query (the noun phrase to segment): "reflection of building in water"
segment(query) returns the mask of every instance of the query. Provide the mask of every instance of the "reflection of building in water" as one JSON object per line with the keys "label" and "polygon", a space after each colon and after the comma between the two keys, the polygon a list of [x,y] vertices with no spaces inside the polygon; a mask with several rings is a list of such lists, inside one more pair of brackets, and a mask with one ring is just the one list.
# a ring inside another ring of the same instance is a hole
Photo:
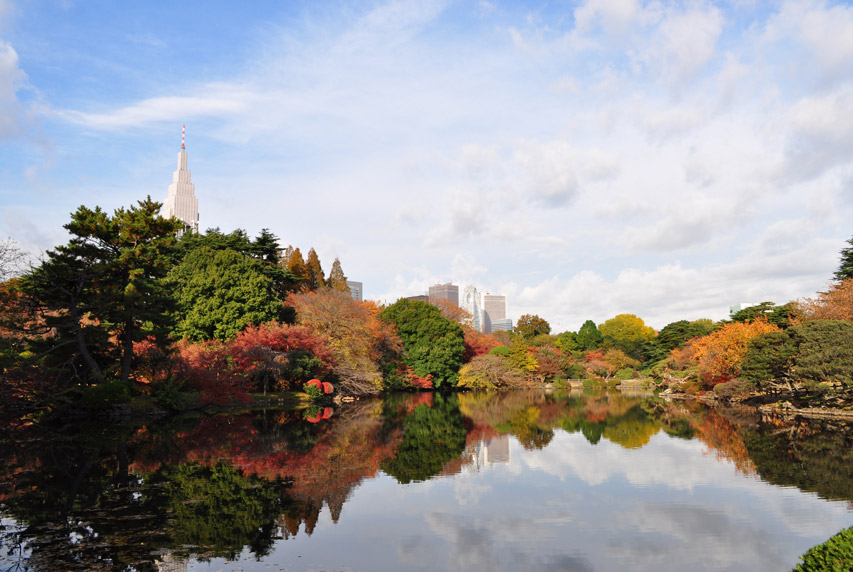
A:
{"label": "reflection of building in water", "polygon": [[500,463],[509,463],[511,459],[509,435],[497,435],[487,440],[483,440],[479,441],[468,465],[468,469],[472,472],[477,472],[481,469],[489,465]]}
{"label": "reflection of building in water", "polygon": [[506,463],[510,462],[510,443],[508,435],[498,435],[489,440],[485,447],[485,461],[490,464],[497,463]]}
{"label": "reflection of building in water", "polygon": [[188,561],[185,559],[174,555],[170,553],[166,553],[161,556],[161,559],[155,561],[158,572],[187,572],[188,568]]}

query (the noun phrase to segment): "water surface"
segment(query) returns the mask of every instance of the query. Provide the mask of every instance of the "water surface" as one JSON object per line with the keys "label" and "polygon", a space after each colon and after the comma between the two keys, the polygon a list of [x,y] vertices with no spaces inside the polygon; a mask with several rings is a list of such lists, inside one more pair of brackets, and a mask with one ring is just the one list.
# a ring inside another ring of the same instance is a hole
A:
{"label": "water surface", "polygon": [[498,394],[406,395],[306,411],[260,411],[245,415],[174,419],[148,425],[43,427],[32,425],[8,427],[3,440],[4,467],[0,501],[3,517],[4,568],[15,564],[30,570],[534,570],[550,571],[635,570],[790,570],[804,551],[853,523],[853,464],[848,423],[762,419],[750,410],[713,410],[697,404],[670,404],[652,396],[515,392]]}

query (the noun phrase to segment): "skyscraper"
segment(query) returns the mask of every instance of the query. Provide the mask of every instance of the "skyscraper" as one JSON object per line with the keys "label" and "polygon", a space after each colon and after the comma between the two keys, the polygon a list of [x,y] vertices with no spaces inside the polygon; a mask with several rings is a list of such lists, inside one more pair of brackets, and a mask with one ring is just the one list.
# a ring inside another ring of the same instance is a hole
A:
{"label": "skyscraper", "polygon": [[459,287],[450,283],[445,284],[438,284],[429,287],[429,300],[432,304],[441,299],[452,301],[457,307],[459,304]]}
{"label": "skyscraper", "polygon": [[182,137],[181,150],[179,151],[177,168],[173,174],[173,180],[168,189],[167,197],[161,209],[161,215],[165,218],[175,218],[184,222],[184,230],[179,232],[179,235],[186,231],[199,232],[199,223],[198,200],[194,193],[194,186],[191,180],[191,174],[187,167],[187,154],[185,148],[185,126],[182,126]]}
{"label": "skyscraper", "polygon": [[[489,333],[496,329],[506,329],[506,296],[495,294],[483,294],[484,333]],[[509,328],[511,330],[511,321]]]}

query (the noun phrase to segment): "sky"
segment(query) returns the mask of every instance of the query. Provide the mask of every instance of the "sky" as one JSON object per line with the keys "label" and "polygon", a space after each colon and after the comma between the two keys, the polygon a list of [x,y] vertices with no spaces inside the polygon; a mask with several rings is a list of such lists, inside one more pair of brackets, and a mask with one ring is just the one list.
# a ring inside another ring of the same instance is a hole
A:
{"label": "sky", "polygon": [[336,256],[349,279],[364,282],[364,297],[389,303],[442,281],[507,295],[509,318],[535,313],[549,321],[554,332],[577,330],[587,318],[600,323],[620,313],[635,313],[656,329],[678,319],[724,319],[734,303],[795,300],[825,290],[853,228],[853,5],[839,2],[643,2],[639,0],[529,1],[180,2],[124,3],[64,0],[0,0],[0,238],[10,237],[34,253],[68,241],[63,225],[79,205],[114,210],[149,196],[163,202],[177,162],[182,125],[203,228],[270,230],[286,245],[316,249],[327,272]]}

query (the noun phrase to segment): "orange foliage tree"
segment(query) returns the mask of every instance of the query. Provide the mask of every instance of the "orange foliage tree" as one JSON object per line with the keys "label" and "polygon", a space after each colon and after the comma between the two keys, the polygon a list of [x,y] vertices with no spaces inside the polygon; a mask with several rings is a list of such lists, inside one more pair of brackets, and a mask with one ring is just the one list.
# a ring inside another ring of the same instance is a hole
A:
{"label": "orange foliage tree", "polygon": [[697,362],[702,379],[708,386],[727,381],[739,375],[741,364],[746,353],[748,342],[759,335],[780,330],[777,326],[769,323],[764,317],[748,323],[735,322],[728,324],[708,335],[694,340],[691,345],[693,352],[693,359]]}
{"label": "orange foliage tree", "polygon": [[430,303],[439,308],[441,315],[446,318],[454,321],[464,326],[464,325],[471,326],[473,322],[473,317],[470,313],[453,302],[453,301],[445,299],[438,299],[430,302]]}
{"label": "orange foliage tree", "polygon": [[796,303],[795,315],[800,320],[811,320],[820,319],[853,321],[853,277],[841,282],[833,284],[827,292],[819,293],[817,297],[804,299]]}
{"label": "orange foliage tree", "polygon": [[379,392],[383,386],[382,364],[397,361],[403,345],[392,327],[379,319],[377,306],[369,302],[363,303],[353,299],[349,293],[330,289],[322,289],[314,292],[307,292],[291,295],[287,301],[296,311],[298,323],[310,328],[327,339],[335,357],[331,368],[341,391],[346,394],[363,394]]}

